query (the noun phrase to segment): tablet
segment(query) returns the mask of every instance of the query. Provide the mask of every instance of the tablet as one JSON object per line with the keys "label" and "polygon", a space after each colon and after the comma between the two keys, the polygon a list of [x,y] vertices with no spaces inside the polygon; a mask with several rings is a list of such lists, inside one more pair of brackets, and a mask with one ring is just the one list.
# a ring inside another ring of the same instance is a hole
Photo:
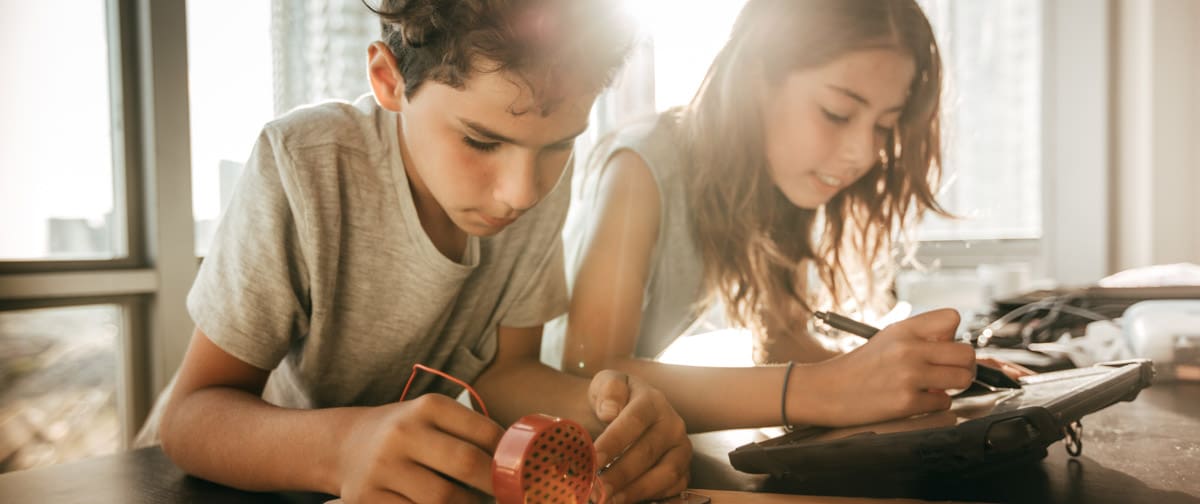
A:
{"label": "tablet", "polygon": [[1150,386],[1154,375],[1152,361],[1137,359],[1021,377],[1022,389],[1006,389],[956,397],[948,411],[877,424],[837,429],[812,427],[799,429],[781,436],[741,446],[728,454],[733,467],[744,472],[802,479],[866,474],[913,475],[971,472],[1022,461],[1039,460],[1046,456],[1048,446],[1066,438],[1068,452],[1078,456],[1082,449],[1082,417],[1121,401],[1133,401],[1142,389]]}

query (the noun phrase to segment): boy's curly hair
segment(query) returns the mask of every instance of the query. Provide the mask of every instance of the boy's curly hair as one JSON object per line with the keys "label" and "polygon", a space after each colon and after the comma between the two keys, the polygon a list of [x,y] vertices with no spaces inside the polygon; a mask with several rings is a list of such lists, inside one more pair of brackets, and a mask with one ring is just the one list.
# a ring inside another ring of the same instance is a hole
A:
{"label": "boy's curly hair", "polygon": [[[367,6],[381,18],[383,40],[396,58],[398,67],[405,81],[405,93],[410,99],[429,78],[460,89],[474,73],[506,71],[515,76],[534,94],[534,103],[547,115],[559,100],[561,80],[568,76],[597,92],[610,82],[632,45],[634,29],[632,23],[613,0],[381,0],[378,8]],[[526,112],[513,110],[514,115]]]}

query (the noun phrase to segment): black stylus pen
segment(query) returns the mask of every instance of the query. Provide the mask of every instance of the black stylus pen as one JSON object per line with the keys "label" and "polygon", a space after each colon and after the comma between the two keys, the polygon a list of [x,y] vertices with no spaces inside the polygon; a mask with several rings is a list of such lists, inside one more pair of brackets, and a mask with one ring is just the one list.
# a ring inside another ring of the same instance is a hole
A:
{"label": "black stylus pen", "polygon": [[[818,311],[813,314],[817,319],[836,329],[860,336],[868,339],[878,333],[879,329],[870,325],[854,320],[840,314],[824,311]],[[999,370],[989,367],[976,364],[976,379],[984,384],[996,387],[1011,388],[1021,388],[1021,384]]]}
{"label": "black stylus pen", "polygon": [[814,316],[826,324],[836,329],[850,333],[868,339],[875,335],[880,330],[873,326],[860,322],[839,314],[823,311],[816,311]]}

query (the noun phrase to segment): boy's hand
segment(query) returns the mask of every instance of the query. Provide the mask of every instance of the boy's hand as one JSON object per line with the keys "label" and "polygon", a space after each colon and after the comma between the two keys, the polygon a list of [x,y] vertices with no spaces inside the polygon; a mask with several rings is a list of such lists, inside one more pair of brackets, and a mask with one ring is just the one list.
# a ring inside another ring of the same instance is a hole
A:
{"label": "boy's hand", "polygon": [[339,474],[342,499],[347,503],[390,503],[394,502],[441,503],[477,502],[492,494],[491,466],[493,453],[504,431],[498,424],[443,395],[427,394],[415,399],[368,409],[351,426],[339,454]]}
{"label": "boy's hand", "polygon": [[601,483],[607,485],[611,504],[621,504],[677,495],[687,487],[692,450],[683,420],[673,409],[663,394],[639,379],[615,371],[605,370],[594,375],[589,387],[589,400],[597,417],[608,425],[595,442],[600,468],[612,463],[601,475]]}
{"label": "boy's hand", "polygon": [[969,344],[954,342],[954,335],[960,319],[955,310],[943,309],[922,314],[886,327],[862,346],[847,354],[793,371],[788,399],[789,418],[801,418],[820,425],[841,426],[871,423],[947,409],[951,401],[945,390],[967,388],[974,377],[975,351]]}

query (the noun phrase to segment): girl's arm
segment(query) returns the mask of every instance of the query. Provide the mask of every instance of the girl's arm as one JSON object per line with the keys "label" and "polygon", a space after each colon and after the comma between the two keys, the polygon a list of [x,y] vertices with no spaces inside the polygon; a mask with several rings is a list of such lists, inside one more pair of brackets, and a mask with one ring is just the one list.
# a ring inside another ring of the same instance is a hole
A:
{"label": "girl's arm", "polygon": [[[573,373],[589,376],[601,369],[614,368],[642,377],[665,394],[684,419],[690,431],[703,431],[726,428],[768,425],[779,420],[779,396],[784,376],[782,368],[727,369],[674,366],[632,357],[641,320],[644,288],[648,274],[651,254],[657,240],[661,208],[657,186],[643,159],[632,151],[624,150],[616,153],[608,162],[601,180],[600,204],[588,225],[591,231],[572,294],[563,362],[563,368]],[[718,402],[711,400],[717,392],[729,398]],[[722,393],[734,389],[736,394]]]}

